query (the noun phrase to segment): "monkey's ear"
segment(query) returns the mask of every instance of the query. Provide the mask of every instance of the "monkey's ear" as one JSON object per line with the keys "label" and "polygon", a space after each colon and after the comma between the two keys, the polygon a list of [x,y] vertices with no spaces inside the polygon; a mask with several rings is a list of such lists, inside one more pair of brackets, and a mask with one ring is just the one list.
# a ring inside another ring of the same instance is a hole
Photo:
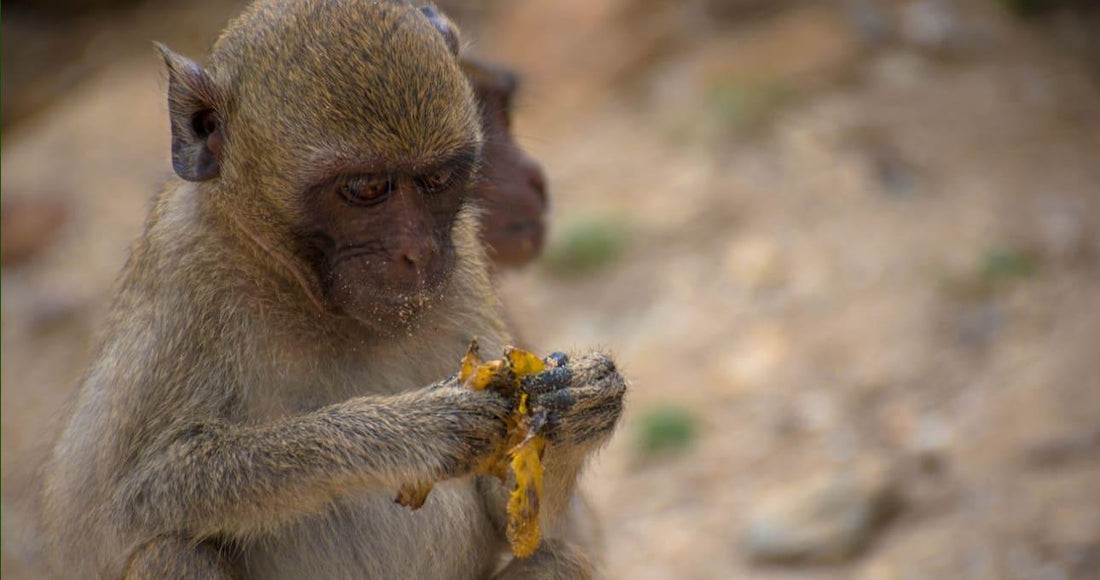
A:
{"label": "monkey's ear", "polygon": [[215,108],[216,87],[207,73],[195,62],[175,53],[162,44],[154,44],[164,59],[169,76],[168,101],[172,140],[171,148],[173,168],[180,177],[189,181],[203,181],[215,178],[220,174],[220,165],[225,136],[222,121]]}
{"label": "monkey's ear", "polygon": [[501,99],[507,111],[511,109],[511,104],[521,84],[519,76],[514,72],[500,65],[472,56],[467,55],[460,59],[460,65],[472,84],[480,99]]}
{"label": "monkey's ear", "polygon": [[457,27],[445,16],[441,13],[432,5],[425,5],[420,8],[420,10],[443,37],[448,47],[454,56],[458,56],[460,51],[460,47],[458,31]]}

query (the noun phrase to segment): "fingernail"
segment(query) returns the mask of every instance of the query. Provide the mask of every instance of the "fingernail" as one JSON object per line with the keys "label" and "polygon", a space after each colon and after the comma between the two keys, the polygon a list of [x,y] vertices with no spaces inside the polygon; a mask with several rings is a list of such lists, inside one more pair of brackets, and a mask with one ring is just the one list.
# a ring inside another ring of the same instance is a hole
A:
{"label": "fingernail", "polygon": [[572,371],[566,367],[556,367],[534,376],[525,379],[524,385],[527,392],[537,394],[562,388],[569,385],[572,379]]}
{"label": "fingernail", "polygon": [[568,364],[568,356],[564,353],[560,351],[556,351],[545,357],[545,362],[550,365],[556,367],[561,367]]}

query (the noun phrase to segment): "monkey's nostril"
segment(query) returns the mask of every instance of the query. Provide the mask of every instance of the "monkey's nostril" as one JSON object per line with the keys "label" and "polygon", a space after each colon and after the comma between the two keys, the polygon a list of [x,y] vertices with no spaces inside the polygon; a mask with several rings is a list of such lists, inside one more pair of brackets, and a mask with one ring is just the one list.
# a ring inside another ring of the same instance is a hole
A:
{"label": "monkey's nostril", "polygon": [[401,248],[398,252],[397,259],[405,266],[418,270],[423,268],[430,263],[438,251],[437,245],[420,242],[411,242]]}
{"label": "monkey's nostril", "polygon": [[401,262],[406,266],[416,268],[422,263],[424,256],[424,249],[415,245],[410,245],[401,249],[398,255]]}

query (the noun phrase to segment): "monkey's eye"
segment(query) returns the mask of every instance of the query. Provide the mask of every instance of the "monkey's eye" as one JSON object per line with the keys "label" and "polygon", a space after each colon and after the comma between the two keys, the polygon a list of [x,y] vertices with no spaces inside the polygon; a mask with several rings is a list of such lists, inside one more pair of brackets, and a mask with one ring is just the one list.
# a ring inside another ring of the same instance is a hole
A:
{"label": "monkey's eye", "polygon": [[417,179],[419,185],[426,193],[435,193],[446,189],[451,186],[455,176],[454,170],[448,169],[440,169],[426,175],[422,176]]}
{"label": "monkey's eye", "polygon": [[392,182],[390,178],[381,176],[364,176],[341,183],[338,187],[339,194],[346,202],[352,205],[373,205],[385,199],[392,189]]}

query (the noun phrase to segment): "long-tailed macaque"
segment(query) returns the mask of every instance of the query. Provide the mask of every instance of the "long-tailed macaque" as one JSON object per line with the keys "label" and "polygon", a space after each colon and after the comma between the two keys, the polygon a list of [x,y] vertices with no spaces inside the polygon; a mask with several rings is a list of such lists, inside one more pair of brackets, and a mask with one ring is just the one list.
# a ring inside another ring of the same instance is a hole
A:
{"label": "long-tailed macaque", "polygon": [[[457,61],[457,30],[438,12],[394,0],[264,0],[254,3],[222,33],[204,67],[161,46],[168,70],[174,180],[158,197],[126,267],[109,321],[48,468],[44,493],[46,522],[57,555],[56,576],[81,578],[585,578],[593,569],[580,547],[559,534],[584,460],[610,435],[621,412],[625,383],[609,357],[595,352],[560,358],[528,403],[550,409],[541,515],[547,536],[531,558],[509,560],[504,534],[508,485],[474,471],[499,443],[515,401],[491,389],[476,391],[460,386],[453,373],[471,337],[478,336],[484,353],[499,352],[509,342],[468,199],[485,147],[473,93]],[[417,512],[393,503],[398,487],[439,482]]]}

